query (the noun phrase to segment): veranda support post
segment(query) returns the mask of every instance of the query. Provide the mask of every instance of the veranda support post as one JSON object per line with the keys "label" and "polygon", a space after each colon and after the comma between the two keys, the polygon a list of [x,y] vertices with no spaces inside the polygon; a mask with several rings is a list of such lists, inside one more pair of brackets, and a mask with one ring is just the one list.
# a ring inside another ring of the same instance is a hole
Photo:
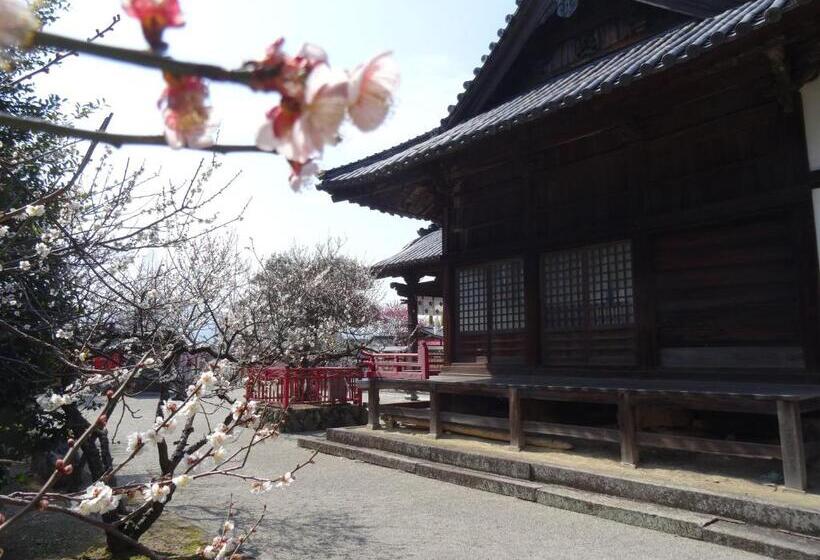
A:
{"label": "veranda support post", "polygon": [[618,420],[620,435],[621,463],[634,468],[637,466],[639,459],[635,418],[635,407],[631,397],[627,392],[620,395],[618,403]]}
{"label": "veranda support post", "polygon": [[379,396],[378,379],[375,377],[371,377],[368,381],[368,419],[369,425],[372,430],[377,430],[381,428],[379,418]]}
{"label": "veranda support post", "polygon": [[510,444],[512,448],[519,451],[522,450],[525,444],[525,438],[523,430],[522,414],[521,405],[520,392],[518,388],[509,388],[509,417],[510,439]]}
{"label": "veranda support post", "polygon": [[777,409],[784,478],[784,484],[787,489],[803,492],[807,487],[807,478],[805,448],[802,427],[800,403],[795,401],[778,400]]}
{"label": "veranda support post", "polygon": [[440,414],[440,393],[433,384],[430,389],[430,409],[429,432],[436,439],[440,438],[442,434],[442,430]]}

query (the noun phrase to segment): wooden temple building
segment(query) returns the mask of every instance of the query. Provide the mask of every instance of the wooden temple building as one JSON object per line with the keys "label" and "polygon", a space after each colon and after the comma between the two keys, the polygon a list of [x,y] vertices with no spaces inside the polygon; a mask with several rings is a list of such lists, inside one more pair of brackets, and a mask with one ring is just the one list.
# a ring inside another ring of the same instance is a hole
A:
{"label": "wooden temple building", "polygon": [[[402,300],[407,308],[407,330],[410,335],[410,345],[416,350],[418,339],[430,336],[428,329],[420,328],[418,318],[423,311],[419,305],[419,301],[439,300],[443,298],[442,281],[442,230],[437,226],[419,229],[419,236],[394,255],[375,264],[371,268],[376,278],[401,278],[404,282],[391,282],[390,286]],[[421,281],[429,277],[428,281]]]}
{"label": "wooden temple building", "polygon": [[[818,312],[818,223],[820,174],[820,1],[802,0],[521,0],[441,126],[395,147],[326,173],[320,188],[339,200],[441,224],[440,286],[445,302],[446,370],[428,381],[375,380],[370,383],[371,424],[378,428],[378,387],[397,386],[431,391],[430,406],[411,413],[428,415],[431,433],[440,434],[442,421],[508,430],[512,445],[522,447],[531,433],[619,443],[622,463],[637,464],[641,447],[783,459],[786,487],[806,489],[806,464],[817,448],[809,426],[820,408],[820,316]],[[677,410],[701,419],[701,429],[655,430],[646,411]],[[720,429],[734,423],[732,437]]]}

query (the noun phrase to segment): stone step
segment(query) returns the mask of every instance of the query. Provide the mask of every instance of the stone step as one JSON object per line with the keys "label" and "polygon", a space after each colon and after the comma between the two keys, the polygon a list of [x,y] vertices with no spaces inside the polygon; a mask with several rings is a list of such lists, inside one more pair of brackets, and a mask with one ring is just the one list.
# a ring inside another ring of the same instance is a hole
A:
{"label": "stone step", "polygon": [[736,548],[785,560],[820,560],[820,540],[767,528],[736,522],[705,514],[609,495],[552,484],[547,484],[415,458],[410,458],[393,452],[365,448],[315,437],[303,436],[298,439],[298,446],[328,454],[361,461],[476,489],[514,497],[551,507],[596,516],[631,525]]}
{"label": "stone step", "polygon": [[505,476],[577,489],[735,520],[761,527],[768,527],[820,538],[820,511],[803,507],[785,505],[748,497],[742,497],[672,484],[662,484],[614,474],[606,474],[580,468],[570,468],[538,462],[532,462],[452,449],[429,442],[412,442],[400,437],[392,437],[384,433],[377,435],[359,428],[327,430],[327,440],[368,449],[375,449],[417,459],[450,465]]}

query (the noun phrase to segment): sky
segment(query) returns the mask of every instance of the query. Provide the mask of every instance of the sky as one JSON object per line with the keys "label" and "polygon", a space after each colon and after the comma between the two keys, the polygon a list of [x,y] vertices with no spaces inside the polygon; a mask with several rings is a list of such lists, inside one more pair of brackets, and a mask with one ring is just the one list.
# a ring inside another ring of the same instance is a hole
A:
{"label": "sky", "polygon": [[[515,7],[513,0],[239,0],[218,2],[211,0],[180,0],[187,22],[185,28],[165,32],[171,57],[235,67],[248,60],[263,57],[266,47],[281,35],[289,52],[295,53],[305,41],[325,47],[334,68],[349,69],[381,52],[392,50],[401,68],[402,80],[394,112],[379,130],[365,134],[348,125],[343,131],[343,143],[327,150],[320,167],[328,169],[380,151],[437,126],[488,49],[504,19]],[[294,194],[287,184],[288,168],[280,156],[265,154],[233,154],[222,158],[223,167],[216,180],[240,173],[224,203],[224,212],[237,211],[250,199],[244,220],[235,226],[242,241],[251,239],[260,255],[287,248],[293,244],[311,245],[332,236],[344,239],[344,252],[370,264],[395,253],[415,237],[417,229],[427,223],[390,215],[347,203],[332,203],[328,194],[313,190]],[[54,92],[74,103],[102,98],[114,116],[108,131],[137,134],[161,134],[163,122],[155,104],[164,86],[158,71],[86,56],[71,58],[38,81],[42,92]],[[266,111],[278,102],[275,94],[259,94],[234,84],[211,84],[211,98],[223,143],[252,143]],[[83,39],[108,24],[116,13],[122,13],[119,0],[72,0],[68,13],[46,30]],[[115,152],[115,159],[145,161],[150,169],[159,168],[169,179],[184,180],[203,156],[202,152],[174,151],[164,147],[123,147]],[[101,41],[107,44],[140,49],[145,47],[137,21],[126,17]],[[102,112],[81,125],[96,129],[102,119]]]}

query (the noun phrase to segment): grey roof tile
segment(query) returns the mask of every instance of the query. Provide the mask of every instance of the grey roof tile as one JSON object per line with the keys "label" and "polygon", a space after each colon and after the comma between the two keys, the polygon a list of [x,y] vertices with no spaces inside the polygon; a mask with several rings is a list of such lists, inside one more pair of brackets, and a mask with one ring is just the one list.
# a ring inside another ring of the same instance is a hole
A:
{"label": "grey roof tile", "polygon": [[418,163],[492,133],[551,113],[597,95],[605,94],[617,87],[624,87],[650,74],[664,70],[752,30],[779,21],[784,11],[809,3],[814,0],[752,0],[725,11],[713,17],[680,25],[551,79],[543,85],[448,129],[439,127],[397,146],[356,162],[327,171],[319,188],[327,190],[390,174],[414,163]]}
{"label": "grey roof tile", "polygon": [[416,265],[436,262],[442,257],[442,231],[439,229],[417,238],[396,254],[379,262],[371,267],[380,277],[389,276],[399,273],[411,266]]}

